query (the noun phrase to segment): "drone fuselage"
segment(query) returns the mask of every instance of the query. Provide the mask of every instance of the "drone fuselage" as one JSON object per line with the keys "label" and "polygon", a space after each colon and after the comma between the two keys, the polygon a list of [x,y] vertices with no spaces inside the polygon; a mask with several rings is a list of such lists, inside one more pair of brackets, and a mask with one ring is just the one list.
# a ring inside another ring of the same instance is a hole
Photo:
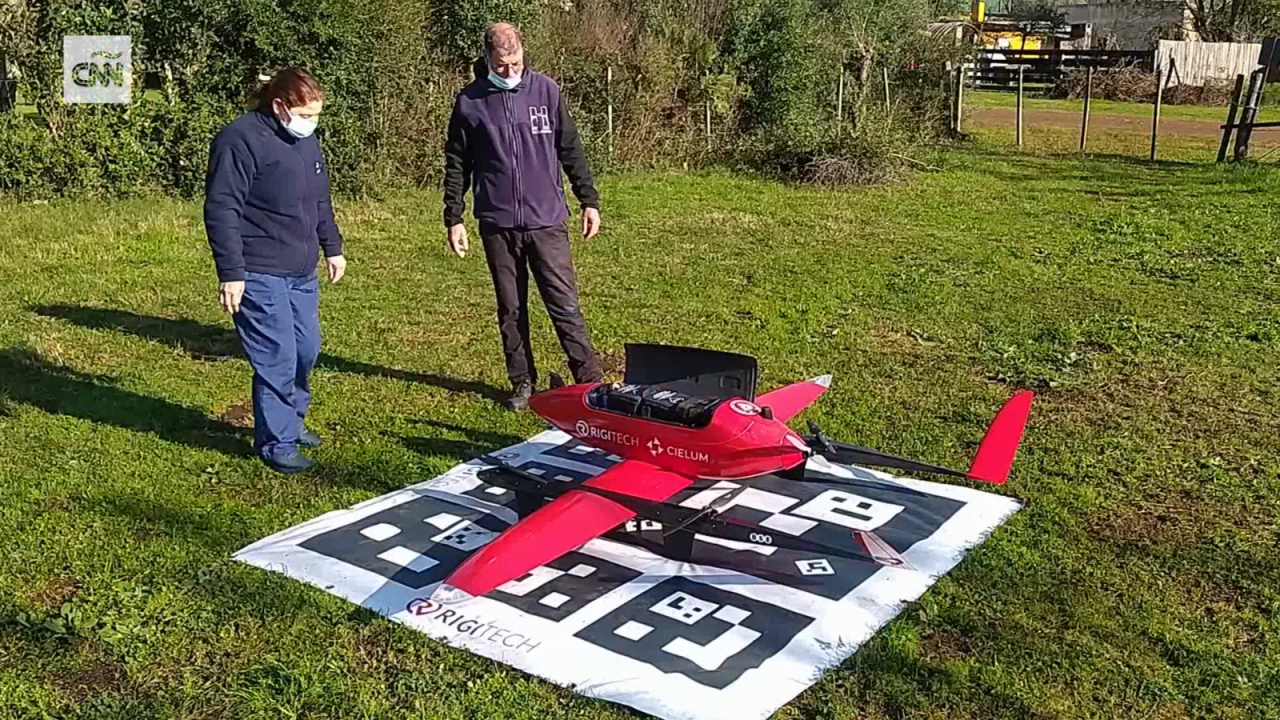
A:
{"label": "drone fuselage", "polygon": [[593,406],[587,396],[601,384],[582,384],[556,388],[536,394],[530,399],[530,407],[546,421],[585,444],[625,459],[642,461],[668,471],[690,477],[713,479],[742,479],[786,470],[803,463],[812,452],[802,438],[759,406],[743,398],[733,398],[720,402],[710,413],[710,420],[698,426],[660,420]]}

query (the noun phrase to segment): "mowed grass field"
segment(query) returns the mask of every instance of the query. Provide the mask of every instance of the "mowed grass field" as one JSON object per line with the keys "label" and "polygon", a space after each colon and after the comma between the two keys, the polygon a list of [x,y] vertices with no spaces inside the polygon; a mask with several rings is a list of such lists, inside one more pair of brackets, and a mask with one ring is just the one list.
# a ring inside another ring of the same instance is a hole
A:
{"label": "mowed grass field", "polygon": [[[843,665],[783,709],[776,718],[1280,718],[1280,362],[1280,170],[1010,152],[989,147],[943,154],[912,185],[825,193],[725,175],[656,174],[604,180],[605,234],[575,247],[585,309],[597,345],[615,371],[626,341],[701,345],[758,355],[765,387],[832,371],[834,389],[808,413],[835,438],[963,467],[999,403],[1022,387],[1039,392],[1022,453],[1006,487],[1027,506]],[[313,426],[327,439],[316,470],[300,476],[273,475],[251,456],[247,417],[250,370],[219,307],[198,204],[163,199],[0,206],[0,718],[629,718],[634,711],[586,698],[436,642],[308,586],[230,560],[243,545],[316,516],[428,478],[482,451],[515,442],[541,429],[534,416],[504,413],[493,400],[504,383],[489,282],[481,256],[461,261],[444,253],[436,194],[338,204],[350,262],[348,278],[322,291],[323,356],[314,378]],[[534,321],[543,374],[564,368],[544,313]]]}
{"label": "mowed grass field", "polygon": [[[1164,103],[1161,109],[1162,118],[1171,119],[1200,120],[1219,124],[1224,123],[1228,112],[1228,107],[1185,105],[1176,105]],[[1090,100],[1091,114],[1135,116],[1150,119],[1153,113],[1153,105],[1149,103],[1115,101],[1096,98]],[[1061,99],[1044,97],[1042,93],[1027,91],[1024,95],[1024,110],[1045,110],[1083,112],[1083,99]],[[1016,92],[978,90],[966,92],[965,101],[967,106],[1016,108]],[[1259,112],[1265,116],[1271,108],[1264,106]]]}
{"label": "mowed grass field", "polygon": [[[1150,159],[1153,105],[1149,103],[1118,102],[1095,99],[1091,102],[1087,150],[1091,154],[1146,160]],[[1220,127],[1227,119],[1228,107],[1162,105],[1160,129],[1157,141],[1157,159],[1212,163],[1218,155],[1222,131]],[[1033,152],[1077,153],[1080,141],[1083,101],[1046,98],[1028,93],[1024,98],[1023,150]],[[998,147],[1014,148],[1016,139],[1016,92],[975,91],[966,94],[964,129]],[[1280,165],[1280,128],[1255,130],[1250,143],[1250,159],[1271,166]],[[1258,115],[1259,123],[1280,120],[1280,107],[1272,96],[1280,92],[1273,87],[1267,91]],[[1234,137],[1227,156],[1233,156]]]}

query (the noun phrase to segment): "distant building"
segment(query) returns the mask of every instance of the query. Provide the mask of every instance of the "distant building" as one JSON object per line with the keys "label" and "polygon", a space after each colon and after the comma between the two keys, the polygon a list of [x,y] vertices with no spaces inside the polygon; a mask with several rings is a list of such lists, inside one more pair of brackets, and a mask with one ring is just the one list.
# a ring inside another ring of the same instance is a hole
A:
{"label": "distant building", "polygon": [[1057,10],[1062,14],[1064,23],[1072,27],[1074,36],[1079,26],[1091,37],[1090,47],[1095,49],[1138,50],[1154,49],[1160,39],[1198,40],[1194,32],[1188,7],[1183,0],[1155,0],[1119,2],[1110,0],[1057,0]]}

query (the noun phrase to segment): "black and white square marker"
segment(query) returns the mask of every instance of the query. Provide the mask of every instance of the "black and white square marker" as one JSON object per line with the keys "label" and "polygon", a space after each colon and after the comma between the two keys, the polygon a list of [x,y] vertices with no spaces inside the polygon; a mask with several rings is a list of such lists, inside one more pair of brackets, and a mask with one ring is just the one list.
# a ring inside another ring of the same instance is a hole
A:
{"label": "black and white square marker", "polygon": [[377,574],[411,589],[420,589],[443,580],[473,552],[489,542],[509,526],[503,520],[486,512],[428,495],[424,495],[361,519],[348,525],[320,534],[301,543],[304,548]]}
{"label": "black and white square marker", "polygon": [[621,457],[576,441],[572,441],[563,445],[552,448],[542,453],[538,457],[545,460],[554,462],[555,459],[565,460],[582,465],[594,466],[604,470],[622,461]]}
{"label": "black and white square marker", "polygon": [[587,480],[595,475],[590,473],[557,465],[539,460],[535,460],[519,465],[519,469],[542,480],[570,483],[579,483]]}
{"label": "black and white square marker", "polygon": [[666,673],[677,673],[705,686],[723,689],[779,652],[813,621],[811,617],[777,606],[681,577],[671,577],[662,581],[577,633],[577,637],[616,653],[653,666]]}
{"label": "black and white square marker", "polygon": [[529,614],[559,622],[602,596],[640,577],[640,572],[600,558],[573,551],[500,587],[487,597],[511,606]]}
{"label": "black and white square marker", "polygon": [[432,542],[449,546],[464,552],[471,552],[489,543],[496,537],[498,533],[489,531],[477,524],[449,513],[440,513],[423,521],[442,530],[439,534],[430,538]]}
{"label": "black and white square marker", "polygon": [[[748,487],[722,507],[722,519],[738,520],[823,544],[858,551],[853,531],[872,531],[901,553],[931,535],[963,506],[962,502],[874,480],[849,481],[836,485],[813,482],[798,482],[770,475],[748,480]],[[698,564],[737,569],[745,573],[829,599],[843,598],[882,568],[878,564],[840,557],[819,557],[742,543],[734,543],[699,537],[693,556]],[[689,490],[671,501],[687,507],[702,508],[723,494],[741,488],[741,483],[723,481]],[[752,553],[758,556],[745,561],[743,553]],[[830,477],[809,471],[813,478]]]}
{"label": "black and white square marker", "polygon": [[837,573],[832,566],[830,560],[823,558],[803,560],[794,561],[801,575],[810,576],[814,576],[833,575]]}

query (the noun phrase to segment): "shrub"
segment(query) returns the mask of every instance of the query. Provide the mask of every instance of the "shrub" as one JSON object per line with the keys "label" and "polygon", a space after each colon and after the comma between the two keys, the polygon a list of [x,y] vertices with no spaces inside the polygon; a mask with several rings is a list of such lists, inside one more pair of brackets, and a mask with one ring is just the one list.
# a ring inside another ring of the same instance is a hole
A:
{"label": "shrub", "polygon": [[[727,163],[824,182],[878,180],[894,174],[872,168],[878,160],[894,166],[890,148],[913,148],[946,126],[939,83],[948,53],[926,36],[928,0],[604,0],[546,0],[542,3],[484,0],[47,0],[0,3],[0,51],[21,70],[20,95],[38,109],[38,123],[7,112],[0,127],[0,189],[27,194],[70,192],[130,193],[158,188],[194,197],[202,191],[209,141],[220,127],[244,110],[257,77],[286,64],[306,66],[319,78],[329,95],[319,131],[338,192],[368,195],[399,186],[433,186],[440,178],[443,134],[454,95],[471,77],[471,62],[480,56],[482,28],[493,20],[514,20],[527,31],[529,64],[560,81],[596,170]],[[130,34],[134,44],[136,92],[131,106],[68,106],[61,102],[61,37],[66,34]],[[835,128],[836,87],[842,66],[850,79],[842,128]],[[892,110],[880,109],[885,68],[895,89]],[[607,134],[611,104],[614,135]]]}
{"label": "shrub", "polygon": [[[1130,66],[1104,71],[1095,71],[1092,90],[1092,98],[1127,102],[1154,103],[1158,79],[1155,73]],[[1199,86],[1177,85],[1166,88],[1162,96],[1162,103],[1174,105],[1197,105],[1219,107],[1230,103],[1233,82],[1222,81]],[[1050,92],[1051,97],[1070,99],[1083,99],[1087,86],[1087,71],[1074,70],[1063,74]]]}

